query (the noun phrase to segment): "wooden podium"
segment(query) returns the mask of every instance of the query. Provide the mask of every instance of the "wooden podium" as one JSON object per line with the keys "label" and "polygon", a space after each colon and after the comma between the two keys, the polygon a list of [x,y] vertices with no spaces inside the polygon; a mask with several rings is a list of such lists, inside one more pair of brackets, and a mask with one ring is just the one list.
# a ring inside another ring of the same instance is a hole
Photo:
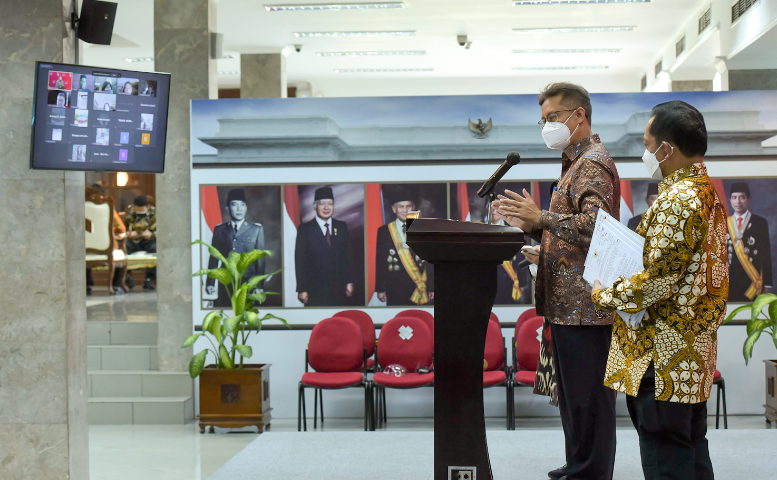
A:
{"label": "wooden podium", "polygon": [[408,219],[407,244],[418,256],[434,265],[435,282],[434,411],[435,421],[434,444],[434,480],[492,480],[492,476],[486,441],[483,401],[483,366],[486,332],[497,289],[497,266],[515,255],[524,244],[524,234],[517,228],[438,219]]}

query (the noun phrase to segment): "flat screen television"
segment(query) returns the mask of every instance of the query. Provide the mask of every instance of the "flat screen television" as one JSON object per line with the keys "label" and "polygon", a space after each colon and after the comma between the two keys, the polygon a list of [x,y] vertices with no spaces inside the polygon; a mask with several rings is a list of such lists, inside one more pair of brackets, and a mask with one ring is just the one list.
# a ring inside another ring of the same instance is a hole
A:
{"label": "flat screen television", "polygon": [[31,156],[31,168],[36,169],[162,173],[164,169],[170,82],[170,74],[142,72],[47,62],[36,62],[36,68],[32,123]]}

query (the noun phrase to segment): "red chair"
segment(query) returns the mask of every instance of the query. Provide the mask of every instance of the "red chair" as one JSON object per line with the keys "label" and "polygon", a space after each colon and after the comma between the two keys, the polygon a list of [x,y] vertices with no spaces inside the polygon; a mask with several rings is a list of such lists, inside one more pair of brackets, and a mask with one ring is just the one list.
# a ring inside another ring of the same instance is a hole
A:
{"label": "red chair", "polygon": [[375,343],[376,339],[375,326],[369,314],[360,310],[344,310],[333,315],[333,317],[349,318],[359,325],[364,346],[367,351],[367,367],[370,371],[374,366],[374,361],[373,357],[375,349]]}
{"label": "red chair", "polygon": [[510,426],[511,398],[511,388],[506,361],[506,349],[500,326],[495,321],[489,321],[484,352],[485,368],[483,374],[483,387],[487,388],[499,386],[504,386],[506,393],[506,412],[507,430]]}
{"label": "red chair", "polygon": [[513,397],[511,410],[510,429],[514,431],[515,425],[514,390],[515,386],[523,386],[534,387],[536,372],[538,365],[540,350],[540,336],[542,331],[543,321],[543,317],[534,317],[524,322],[517,331],[516,335],[512,340],[513,373],[511,393]]}
{"label": "red chair", "polygon": [[[376,410],[378,427],[387,420],[385,400],[385,389],[411,389],[432,386],[434,381],[434,373],[419,373],[418,368],[428,368],[432,363],[434,345],[432,335],[424,321],[413,317],[397,317],[386,323],[381,330],[376,351],[376,372],[373,378],[373,388],[378,390],[377,398],[378,404]],[[401,365],[407,373],[399,377],[392,374],[383,373],[382,369],[391,365]]]}
{"label": "red chair", "polygon": [[[353,320],[342,318],[330,318],[321,321],[313,328],[305,357],[305,370],[298,388],[298,431],[306,430],[305,388],[323,389],[364,388],[364,430],[368,430],[370,426],[372,400],[371,397],[372,389],[366,375],[366,367],[359,371],[360,366],[364,367],[366,363],[366,351],[363,345],[360,328]],[[308,372],[308,366],[312,367],[316,372]]]}
{"label": "red chair", "polygon": [[427,311],[418,309],[409,309],[398,313],[394,318],[405,317],[412,317],[417,318],[425,322],[431,333],[434,339],[434,316]]}
{"label": "red chair", "polygon": [[724,429],[727,429],[727,410],[726,405],[725,382],[720,371],[716,370],[715,369],[713,385],[717,385],[716,419],[716,429],[719,429],[720,412],[721,394],[722,392],[723,404],[723,409]]}
{"label": "red chair", "polygon": [[501,329],[501,324],[497,316],[497,315],[492,312],[491,311],[489,320],[496,323]]}
{"label": "red chair", "polygon": [[537,316],[538,316],[536,312],[536,308],[530,308],[521,313],[516,321],[516,336],[519,329],[522,324],[526,321]]}

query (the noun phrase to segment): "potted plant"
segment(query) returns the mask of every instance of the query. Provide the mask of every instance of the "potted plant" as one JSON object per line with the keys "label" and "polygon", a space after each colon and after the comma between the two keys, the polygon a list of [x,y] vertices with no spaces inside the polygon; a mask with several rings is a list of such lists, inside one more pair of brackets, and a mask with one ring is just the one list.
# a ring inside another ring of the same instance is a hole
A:
{"label": "potted plant", "polygon": [[[726,323],[733,319],[740,311],[751,310],[751,317],[747,324],[747,332],[748,336],[743,346],[743,353],[746,365],[752,357],[752,351],[755,343],[764,331],[769,335],[777,348],[777,295],[770,293],[765,293],[758,296],[753,303],[738,307],[728,315],[724,321]],[[777,377],[777,359],[772,360],[764,360],[766,367],[766,393],[765,414],[768,423],[777,422],[777,392],[775,392],[775,384]]]}
{"label": "potted plant", "polygon": [[[201,337],[205,337],[213,348],[207,348],[193,355],[188,369],[192,378],[200,377],[200,404],[199,427],[202,434],[207,426],[213,433],[213,427],[236,428],[254,425],[261,432],[270,423],[269,364],[244,364],[244,360],[252,358],[253,352],[247,341],[251,334],[261,330],[263,321],[274,318],[289,326],[286,321],[271,314],[260,315],[254,304],[264,302],[267,296],[278,293],[257,290],[261,283],[275,273],[256,276],[246,280],[242,277],[250,265],[272,252],[261,250],[254,250],[244,253],[231,252],[226,258],[214,247],[198,240],[191,243],[205,245],[212,256],[220,260],[222,268],[198,270],[193,276],[207,276],[216,280],[225,287],[231,298],[232,312],[212,311],[204,319],[201,333],[195,333],[183,342],[182,349],[191,346]],[[216,363],[204,366],[209,352],[213,354]]]}

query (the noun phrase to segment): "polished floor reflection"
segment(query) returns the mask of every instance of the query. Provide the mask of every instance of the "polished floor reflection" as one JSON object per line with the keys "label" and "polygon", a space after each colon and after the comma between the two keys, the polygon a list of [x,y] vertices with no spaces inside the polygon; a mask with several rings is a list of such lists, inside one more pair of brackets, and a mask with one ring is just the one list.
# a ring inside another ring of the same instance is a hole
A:
{"label": "polished floor reflection", "polygon": [[157,322],[157,293],[153,291],[133,291],[126,294],[110,296],[107,292],[101,293],[96,292],[91,296],[87,297],[87,321],[118,321],[141,322]]}
{"label": "polished floor reflection", "polygon": [[[108,426],[89,426],[91,480],[205,480],[259,436],[250,429],[228,433],[200,434],[195,422],[184,426],[156,426],[134,425]],[[433,427],[433,418],[390,419],[386,429],[390,431],[431,431]],[[532,429],[545,430],[560,429],[559,418],[526,418],[516,420],[516,428],[521,430]],[[345,419],[327,418],[323,429],[318,430],[327,432],[348,431],[360,432],[363,427],[362,419]],[[729,416],[729,429],[761,429],[765,427],[764,416]],[[296,419],[274,419],[270,432],[296,432]],[[503,431],[505,421],[500,418],[487,418],[487,429],[491,431]],[[629,418],[618,417],[618,428],[632,429]],[[714,428],[714,416],[707,419],[710,428]],[[312,418],[307,425],[312,428]]]}

